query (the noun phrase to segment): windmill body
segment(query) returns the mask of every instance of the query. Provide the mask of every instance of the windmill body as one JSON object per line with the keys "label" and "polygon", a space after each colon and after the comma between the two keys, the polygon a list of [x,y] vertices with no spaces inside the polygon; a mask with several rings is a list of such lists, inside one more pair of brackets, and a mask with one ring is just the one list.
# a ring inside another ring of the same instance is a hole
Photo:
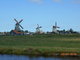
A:
{"label": "windmill body", "polygon": [[19,28],[19,24],[16,24],[15,27],[16,32],[17,31],[21,31],[20,26]]}
{"label": "windmill body", "polygon": [[57,28],[61,28],[57,26],[57,22],[55,22],[55,26],[52,27],[52,32],[57,33]]}

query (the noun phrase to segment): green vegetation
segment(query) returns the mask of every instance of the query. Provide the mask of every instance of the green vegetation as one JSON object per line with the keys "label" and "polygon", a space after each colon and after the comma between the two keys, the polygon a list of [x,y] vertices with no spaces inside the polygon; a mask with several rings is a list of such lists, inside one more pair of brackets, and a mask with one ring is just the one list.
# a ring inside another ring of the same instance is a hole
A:
{"label": "green vegetation", "polygon": [[0,53],[3,54],[16,54],[31,55],[35,55],[33,54],[42,55],[51,55],[53,53],[63,53],[61,52],[70,53],[75,53],[73,52],[78,53],[80,53],[80,35],[76,34],[73,34],[69,35],[34,35],[20,36],[0,36]]}

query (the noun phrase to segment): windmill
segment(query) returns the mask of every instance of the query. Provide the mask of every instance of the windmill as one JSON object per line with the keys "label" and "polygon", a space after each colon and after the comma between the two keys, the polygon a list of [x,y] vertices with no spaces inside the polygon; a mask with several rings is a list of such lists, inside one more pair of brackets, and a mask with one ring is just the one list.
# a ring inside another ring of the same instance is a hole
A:
{"label": "windmill", "polygon": [[52,27],[52,32],[58,33],[57,32],[57,28],[61,28],[57,26],[57,22],[55,22],[55,26]]}
{"label": "windmill", "polygon": [[16,32],[17,31],[22,31],[20,30],[24,28],[19,24],[24,20],[22,18],[19,22],[15,19],[13,20],[16,22],[15,27]]}
{"label": "windmill", "polygon": [[39,24],[37,24],[36,33],[41,33],[40,27],[41,28],[43,27],[39,26]]}
{"label": "windmill", "polygon": [[10,31],[10,34],[13,35],[24,35],[24,31],[22,29],[24,28],[19,24],[24,20],[22,19],[19,21],[18,22],[15,18],[14,21],[16,22],[15,27],[15,29]]}

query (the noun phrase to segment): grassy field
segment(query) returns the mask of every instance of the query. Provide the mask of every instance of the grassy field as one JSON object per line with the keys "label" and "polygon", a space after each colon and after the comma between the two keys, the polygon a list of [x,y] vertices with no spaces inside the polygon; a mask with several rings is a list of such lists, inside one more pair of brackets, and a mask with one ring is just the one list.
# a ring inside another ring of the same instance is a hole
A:
{"label": "grassy field", "polygon": [[[8,49],[7,50],[9,49],[11,52],[9,53],[12,53],[12,50],[16,50],[17,48],[17,52],[18,51],[30,50],[28,49],[32,50],[30,49],[37,50],[44,52],[44,51],[49,52],[60,52],[58,53],[63,52],[73,52],[80,53],[80,35],[72,34],[74,35],[34,35],[20,36],[0,36],[0,54],[3,50],[4,52],[2,53],[7,53],[8,51],[5,52],[4,50]],[[20,53],[16,53],[18,54]]]}

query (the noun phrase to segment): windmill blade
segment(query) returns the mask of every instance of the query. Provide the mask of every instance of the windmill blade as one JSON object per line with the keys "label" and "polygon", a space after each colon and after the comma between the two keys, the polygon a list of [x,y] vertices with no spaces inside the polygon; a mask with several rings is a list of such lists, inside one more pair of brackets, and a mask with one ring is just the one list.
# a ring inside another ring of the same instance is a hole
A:
{"label": "windmill blade", "polygon": [[20,23],[24,20],[22,19],[18,22]]}
{"label": "windmill blade", "polygon": [[23,28],[19,23],[19,25],[23,30]]}
{"label": "windmill blade", "polygon": [[37,24],[38,29],[39,28],[41,28],[43,27],[38,25],[40,24]]}
{"label": "windmill blade", "polygon": [[39,24],[37,24],[37,27],[39,27]]}
{"label": "windmill blade", "polygon": [[55,22],[55,26],[57,26],[57,22]]}
{"label": "windmill blade", "polygon": [[42,26],[38,27],[41,28],[42,28]]}
{"label": "windmill blade", "polygon": [[59,28],[61,27],[56,27]]}
{"label": "windmill blade", "polygon": [[18,22],[15,18],[14,20],[18,23]]}

